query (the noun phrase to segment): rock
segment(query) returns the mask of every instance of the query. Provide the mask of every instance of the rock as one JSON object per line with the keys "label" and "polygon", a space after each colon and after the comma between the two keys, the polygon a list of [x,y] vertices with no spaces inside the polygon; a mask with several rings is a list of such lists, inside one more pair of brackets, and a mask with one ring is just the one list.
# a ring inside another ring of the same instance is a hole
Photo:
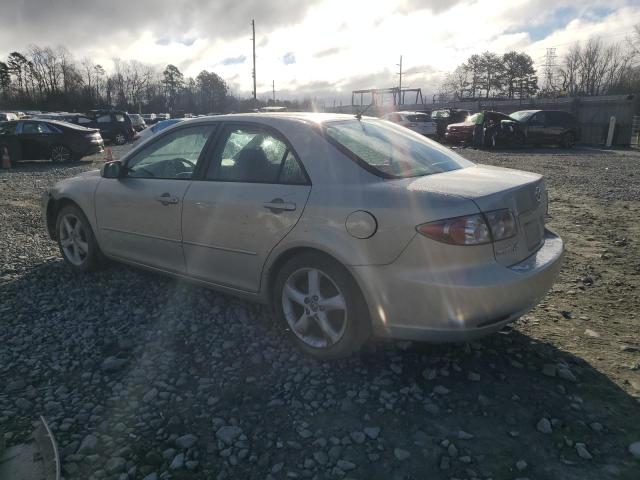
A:
{"label": "rock", "polygon": [[441,385],[438,385],[434,387],[433,392],[439,395],[446,395],[450,393],[450,390],[445,387]]}
{"label": "rock", "polygon": [[452,443],[448,446],[447,451],[450,457],[456,457],[458,454],[458,450],[456,446]]}
{"label": "rock", "polygon": [[521,459],[516,462],[516,466],[517,470],[522,471],[526,469],[528,465],[526,461]]}
{"label": "rock", "polygon": [[327,454],[325,452],[321,451],[317,451],[313,453],[313,457],[315,461],[319,464],[323,466],[327,464],[329,459]]}
{"label": "rock", "polygon": [[407,459],[411,456],[410,452],[407,451],[399,448],[395,448],[394,451],[394,455],[397,460],[402,461],[406,460]]}
{"label": "rock", "polygon": [[558,377],[571,382],[575,382],[578,380],[577,379],[571,370],[567,367],[562,367],[558,366],[557,373]]}
{"label": "rock", "polygon": [[583,443],[576,443],[575,446],[577,452],[580,457],[587,460],[591,460],[593,458],[586,448],[586,445]]}
{"label": "rock", "polygon": [[96,451],[98,440],[95,436],[90,434],[85,437],[80,444],[79,449],[78,447],[77,453],[84,454],[84,455],[93,453]]}
{"label": "rock", "polygon": [[375,440],[379,435],[381,429],[378,427],[365,427],[363,430],[365,434],[368,437],[373,440]]}
{"label": "rock", "polygon": [[470,371],[467,378],[472,381],[480,381],[481,379],[481,375]]}
{"label": "rock", "polygon": [[190,448],[198,441],[198,437],[192,434],[186,434],[176,439],[175,442],[176,447],[180,448],[185,450]]}
{"label": "rock", "polygon": [[598,422],[594,422],[590,424],[590,427],[593,431],[598,432],[602,432],[603,428],[602,424],[601,424]]}
{"label": "rock", "polygon": [[103,361],[101,365],[101,369],[106,372],[113,372],[121,369],[127,364],[127,360],[111,356]]}
{"label": "rock", "polygon": [[284,466],[284,463],[280,462],[282,463],[278,463],[274,464],[271,470],[271,472],[275,474],[280,472]]}
{"label": "rock", "polygon": [[361,444],[365,442],[366,438],[365,434],[361,432],[357,431],[355,431],[350,433],[350,436],[353,441],[357,444]]}
{"label": "rock", "polygon": [[184,453],[180,453],[174,457],[171,463],[169,469],[174,470],[182,469],[184,465],[184,462],[185,458]]}
{"label": "rock", "polygon": [[469,440],[474,438],[474,435],[471,434],[461,430],[458,433],[458,438],[462,440]]}
{"label": "rock", "polygon": [[555,377],[556,375],[556,366],[552,364],[545,364],[543,367],[542,371],[543,375],[550,377]]}
{"label": "rock", "polygon": [[142,400],[146,403],[150,403],[154,401],[158,395],[159,391],[155,388],[153,388],[147,392],[143,397]]}
{"label": "rock", "polygon": [[589,337],[594,338],[599,338],[600,336],[601,335],[597,332],[593,330],[589,329],[585,329],[585,330],[584,334]]}
{"label": "rock", "polygon": [[550,421],[546,418],[542,417],[538,422],[536,426],[536,429],[540,432],[544,434],[551,434],[552,432],[552,427]]}
{"label": "rock", "polygon": [[341,459],[336,462],[336,466],[342,470],[344,471],[348,471],[352,470],[356,468],[356,464],[352,462],[345,460]]}
{"label": "rock", "polygon": [[28,400],[24,398],[18,398],[15,402],[16,407],[24,411],[30,411],[33,407],[33,403]]}
{"label": "rock", "polygon": [[450,468],[450,458],[447,456],[443,456],[441,459],[440,464],[439,466],[441,470],[446,470]]}
{"label": "rock", "polygon": [[235,426],[223,426],[218,429],[216,433],[216,437],[220,440],[227,444],[232,444],[235,439],[243,432],[239,427]]}
{"label": "rock", "polygon": [[158,480],[158,475],[156,472],[152,472],[145,476],[142,480]]}
{"label": "rock", "polygon": [[636,442],[631,443],[628,448],[628,450],[634,458],[639,459],[640,459],[640,441],[636,441]]}
{"label": "rock", "polygon": [[105,469],[108,474],[113,474],[118,473],[124,471],[126,466],[126,462],[124,458],[120,457],[112,457],[106,462]]}

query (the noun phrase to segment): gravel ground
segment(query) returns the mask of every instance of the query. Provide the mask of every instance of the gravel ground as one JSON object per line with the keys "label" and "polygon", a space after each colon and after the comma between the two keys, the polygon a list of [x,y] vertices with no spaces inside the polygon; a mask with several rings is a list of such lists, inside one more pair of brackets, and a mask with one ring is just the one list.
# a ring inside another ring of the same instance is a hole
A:
{"label": "gravel ground", "polygon": [[41,190],[58,180],[100,165],[99,157],[66,167],[32,161],[0,176],[0,426],[8,446],[26,441],[37,415],[45,415],[60,445],[66,479],[337,478],[370,479],[640,479],[640,423],[640,223],[640,155],[632,152],[605,152],[593,149],[480,152],[468,149],[460,152],[475,161],[545,173],[551,196],[551,226],[564,237],[569,252],[559,281],[540,306],[516,323],[513,332],[458,346],[372,340],[361,354],[340,362],[319,363],[302,356],[291,346],[267,308],[115,263],[95,274],[75,275],[63,265],[56,247],[44,234],[38,204]]}

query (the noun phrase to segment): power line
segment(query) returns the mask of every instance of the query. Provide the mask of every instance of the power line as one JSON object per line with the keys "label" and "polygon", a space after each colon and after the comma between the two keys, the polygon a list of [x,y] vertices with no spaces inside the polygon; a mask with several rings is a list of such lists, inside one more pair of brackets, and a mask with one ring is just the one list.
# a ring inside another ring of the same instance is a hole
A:
{"label": "power line", "polygon": [[253,81],[253,97],[255,106],[257,107],[257,103],[256,80],[256,65],[255,42],[255,24],[254,20],[251,21],[252,29],[252,34],[253,58],[253,69],[252,73]]}

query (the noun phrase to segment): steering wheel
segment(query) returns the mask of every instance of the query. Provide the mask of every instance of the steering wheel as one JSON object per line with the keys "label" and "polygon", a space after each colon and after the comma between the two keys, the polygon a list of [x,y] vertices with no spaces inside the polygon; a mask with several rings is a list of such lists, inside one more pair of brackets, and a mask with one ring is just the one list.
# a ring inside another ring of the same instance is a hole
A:
{"label": "steering wheel", "polygon": [[189,160],[180,157],[178,158],[174,158],[173,160],[180,162],[189,166],[194,169],[195,169],[196,166],[195,163]]}

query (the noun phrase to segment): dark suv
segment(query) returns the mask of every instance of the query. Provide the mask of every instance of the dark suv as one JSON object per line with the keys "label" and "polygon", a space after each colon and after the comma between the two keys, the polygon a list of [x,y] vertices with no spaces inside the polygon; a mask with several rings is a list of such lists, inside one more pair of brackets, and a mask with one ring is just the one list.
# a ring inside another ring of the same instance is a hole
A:
{"label": "dark suv", "polygon": [[564,111],[546,110],[525,110],[512,113],[510,117],[518,121],[523,137],[524,144],[534,145],[545,144],[556,144],[566,148],[571,148],[580,138],[580,129],[577,118],[573,114]]}
{"label": "dark suv", "polygon": [[129,141],[131,141],[136,133],[129,115],[123,111],[94,110],[87,114],[87,117],[91,118],[92,122],[90,126],[99,129],[102,137],[118,145],[122,145]]}

